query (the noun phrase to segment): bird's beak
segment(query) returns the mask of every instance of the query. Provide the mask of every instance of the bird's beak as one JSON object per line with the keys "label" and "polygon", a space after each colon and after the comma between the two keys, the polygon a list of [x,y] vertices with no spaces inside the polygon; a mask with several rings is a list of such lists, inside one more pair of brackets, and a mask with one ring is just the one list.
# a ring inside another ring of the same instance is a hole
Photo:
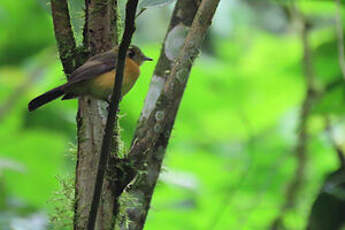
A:
{"label": "bird's beak", "polygon": [[144,61],[153,61],[153,59],[149,57],[145,56],[144,57]]}

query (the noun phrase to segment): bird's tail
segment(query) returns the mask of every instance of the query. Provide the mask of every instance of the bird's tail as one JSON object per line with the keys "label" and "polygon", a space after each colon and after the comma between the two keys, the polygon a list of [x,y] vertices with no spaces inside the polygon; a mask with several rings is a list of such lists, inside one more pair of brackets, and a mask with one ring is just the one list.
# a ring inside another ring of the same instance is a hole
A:
{"label": "bird's tail", "polygon": [[63,91],[64,85],[61,86],[57,87],[35,98],[28,104],[28,109],[30,112],[53,100],[63,95],[64,93],[64,89]]}

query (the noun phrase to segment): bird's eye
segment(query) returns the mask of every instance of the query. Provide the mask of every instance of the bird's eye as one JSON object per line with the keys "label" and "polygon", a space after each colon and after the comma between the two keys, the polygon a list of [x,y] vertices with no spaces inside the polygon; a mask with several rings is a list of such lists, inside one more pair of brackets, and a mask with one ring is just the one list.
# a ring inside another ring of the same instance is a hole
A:
{"label": "bird's eye", "polygon": [[133,58],[135,55],[134,49],[133,51],[132,49],[128,51],[128,56],[131,58]]}

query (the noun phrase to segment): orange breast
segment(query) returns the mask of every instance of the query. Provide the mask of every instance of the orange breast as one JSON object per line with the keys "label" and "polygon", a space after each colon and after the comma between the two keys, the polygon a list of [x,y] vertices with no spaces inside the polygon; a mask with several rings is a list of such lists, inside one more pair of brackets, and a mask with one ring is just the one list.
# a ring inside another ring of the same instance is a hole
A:
{"label": "orange breast", "polygon": [[127,57],[126,61],[124,73],[124,77],[122,87],[122,93],[123,95],[127,93],[133,86],[140,74],[140,72],[139,65],[137,64],[132,60],[128,58]]}
{"label": "orange breast", "polygon": [[[90,89],[90,93],[94,96],[99,98],[106,99],[112,92],[115,76],[115,70],[112,70],[101,75],[92,80],[91,79]],[[138,65],[135,62],[128,58],[126,58],[125,68],[124,71],[124,76],[121,91],[122,91],[122,95],[125,95],[133,86],[140,74],[140,70]]]}

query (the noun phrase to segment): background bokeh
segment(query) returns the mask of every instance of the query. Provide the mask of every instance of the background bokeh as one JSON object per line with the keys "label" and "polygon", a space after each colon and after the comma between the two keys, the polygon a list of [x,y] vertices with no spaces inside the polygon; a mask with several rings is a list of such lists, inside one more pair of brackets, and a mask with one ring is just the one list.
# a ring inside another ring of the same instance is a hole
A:
{"label": "background bokeh", "polygon": [[[301,37],[291,17],[280,2],[259,0],[254,1],[222,0],[200,57],[195,64],[180,108],[167,152],[163,171],[156,189],[145,229],[187,230],[202,229],[219,229],[253,230],[268,229],[286,199],[285,189],[295,174],[297,162],[295,151],[297,140],[299,113],[306,91],[302,62],[303,52]],[[65,81],[57,53],[49,7],[45,0],[0,0],[0,229],[50,229],[59,225],[58,211],[69,209],[65,196],[73,181],[75,158],[77,100],[55,101],[31,114],[27,110],[27,104],[33,97]],[[339,164],[337,156],[325,128],[325,117],[329,115],[333,121],[335,141],[341,146],[343,137],[344,95],[344,86],[340,85],[328,92],[315,105],[308,119],[308,149],[303,181],[296,203],[286,214],[284,221],[287,229],[305,229],[310,210],[327,174],[337,169]],[[341,78],[338,60],[337,38],[335,27],[335,5],[333,1],[301,1],[297,6],[313,24],[310,36],[312,51],[312,60],[318,88],[323,89],[328,83]],[[147,55],[157,60],[173,5],[148,10],[138,18],[135,41]],[[129,144],[147,92],[155,63],[146,63],[142,68],[142,74],[132,91],[123,99],[121,106],[121,133],[126,147]],[[81,41],[82,1],[72,0],[71,7],[74,29]],[[56,221],[49,222],[49,217]]]}

